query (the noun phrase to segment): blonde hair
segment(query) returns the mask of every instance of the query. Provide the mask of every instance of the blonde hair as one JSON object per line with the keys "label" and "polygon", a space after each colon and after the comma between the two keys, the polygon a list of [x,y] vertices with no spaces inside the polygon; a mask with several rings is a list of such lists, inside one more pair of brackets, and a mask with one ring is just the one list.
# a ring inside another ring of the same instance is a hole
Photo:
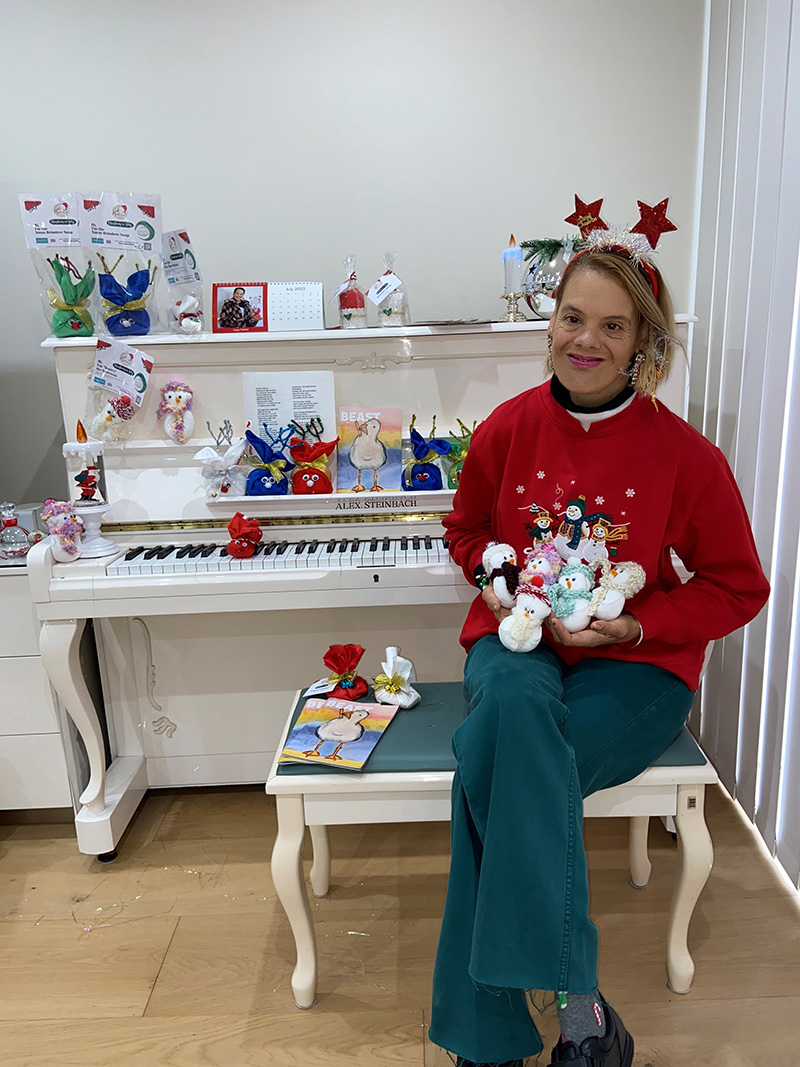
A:
{"label": "blonde hair", "polygon": [[[557,292],[554,315],[558,314],[569,278],[580,272],[594,272],[610,278],[620,284],[630,297],[638,317],[637,331],[644,327],[644,340],[636,352],[642,355],[637,372],[634,364],[631,368],[635,374],[635,381],[630,381],[640,393],[653,397],[658,384],[668,377],[675,349],[680,348],[685,351],[683,344],[675,335],[676,329],[672,299],[659,269],[649,262],[647,268],[640,266],[623,250],[619,252],[601,248],[590,248],[574,257],[567,266]],[[650,270],[656,279],[657,299],[651,281]]]}

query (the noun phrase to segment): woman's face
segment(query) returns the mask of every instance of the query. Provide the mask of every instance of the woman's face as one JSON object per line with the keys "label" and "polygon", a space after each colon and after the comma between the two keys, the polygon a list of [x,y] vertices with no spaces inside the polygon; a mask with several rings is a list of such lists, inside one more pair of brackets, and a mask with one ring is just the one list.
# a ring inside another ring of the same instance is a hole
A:
{"label": "woman's face", "polygon": [[552,339],[552,359],[556,376],[569,392],[574,403],[586,407],[599,406],[614,398],[628,382],[623,375],[644,338],[644,330],[630,296],[621,284],[604,274],[585,269],[568,276],[559,309],[549,323],[548,332]]}
{"label": "woman's face", "polygon": [[237,302],[241,302],[244,298],[244,289],[240,288],[235,288],[233,294],[233,299]]}

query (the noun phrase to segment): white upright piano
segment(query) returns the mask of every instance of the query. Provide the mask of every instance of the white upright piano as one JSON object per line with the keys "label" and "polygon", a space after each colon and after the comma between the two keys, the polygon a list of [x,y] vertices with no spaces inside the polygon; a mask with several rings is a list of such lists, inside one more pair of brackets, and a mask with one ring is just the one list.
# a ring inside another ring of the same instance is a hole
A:
{"label": "white upright piano", "polygon": [[[426,681],[459,679],[464,661],[457,637],[474,591],[448,559],[440,520],[450,509],[453,491],[238,498],[207,504],[195,452],[210,441],[206,425],[216,428],[227,418],[240,435],[244,418],[243,372],[275,370],[334,370],[337,405],[402,407],[406,426],[413,413],[423,433],[435,414],[439,434],[483,418],[500,402],[545,379],[546,322],[531,323],[183,337],[160,335],[130,340],[155,360],[150,387],[128,443],[105,445],[105,466],[111,510],[102,531],[119,544],[119,553],[101,559],[54,563],[47,539],[30,550],[28,571],[41,629],[41,655],[51,682],[85,744],[90,771],[76,819],[78,848],[87,854],[111,855],[147,788],[264,782],[295,690],[326,673],[321,658],[332,642],[358,642],[366,648],[360,672],[375,676],[387,644],[398,644]],[[86,406],[87,375],[94,358],[94,340],[51,338],[43,343],[54,352],[65,429],[70,440]],[[195,435],[182,447],[167,439],[155,415],[161,385],[173,378],[185,380],[194,390]],[[238,509],[262,523],[265,547],[251,562],[224,556],[227,522]],[[80,671],[79,644],[87,619],[94,619],[105,715],[105,730]],[[684,413],[685,368],[680,357],[660,395],[673,410]]]}

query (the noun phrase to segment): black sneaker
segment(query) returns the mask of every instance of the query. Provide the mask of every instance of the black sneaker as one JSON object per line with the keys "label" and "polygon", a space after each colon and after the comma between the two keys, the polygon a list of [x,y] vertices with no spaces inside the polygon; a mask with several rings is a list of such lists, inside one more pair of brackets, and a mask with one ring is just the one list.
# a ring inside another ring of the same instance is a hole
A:
{"label": "black sneaker", "polygon": [[606,1022],[606,1031],[602,1037],[591,1036],[583,1040],[578,1047],[573,1041],[560,1040],[553,1050],[550,1067],[555,1067],[560,1064],[567,1064],[571,1067],[631,1067],[634,1053],[634,1042],[618,1015],[602,998]]}

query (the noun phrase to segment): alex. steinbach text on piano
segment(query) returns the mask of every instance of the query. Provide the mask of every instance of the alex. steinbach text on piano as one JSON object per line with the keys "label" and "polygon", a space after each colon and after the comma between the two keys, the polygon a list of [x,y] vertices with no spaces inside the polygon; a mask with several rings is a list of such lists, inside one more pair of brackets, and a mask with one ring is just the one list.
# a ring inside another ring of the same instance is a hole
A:
{"label": "alex. steinbach text on piano", "polygon": [[416,508],[417,504],[417,498],[405,497],[388,497],[390,498],[366,499],[357,498],[353,499],[345,499],[336,502],[335,510],[357,510],[362,511],[380,509],[403,510]]}

